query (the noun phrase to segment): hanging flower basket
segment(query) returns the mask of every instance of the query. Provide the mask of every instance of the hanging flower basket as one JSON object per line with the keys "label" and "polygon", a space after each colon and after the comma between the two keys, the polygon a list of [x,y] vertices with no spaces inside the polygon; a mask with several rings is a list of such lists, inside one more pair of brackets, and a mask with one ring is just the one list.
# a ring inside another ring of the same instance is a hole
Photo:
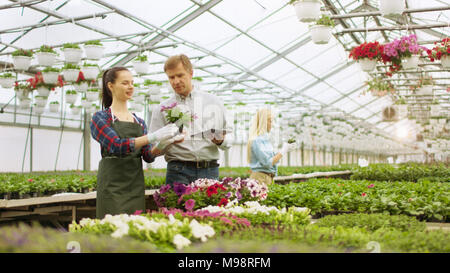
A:
{"label": "hanging flower basket", "polygon": [[61,50],[64,52],[65,62],[69,63],[73,63],[76,64],[80,62],[82,58],[82,55],[83,51],[79,48],[65,48]]}
{"label": "hanging flower basket", "polygon": [[99,96],[99,94],[98,89],[88,89],[86,93],[86,99],[90,102],[98,100]]}
{"label": "hanging flower basket", "polygon": [[43,81],[48,84],[57,84],[58,80],[59,72],[52,72],[54,71],[45,72],[43,71],[42,73]]}
{"label": "hanging flower basket", "polygon": [[150,64],[146,61],[132,61],[133,67],[137,74],[144,74],[148,73],[150,66]]}
{"label": "hanging flower basket", "polygon": [[15,77],[10,73],[5,73],[1,75],[0,76],[0,86],[3,88],[8,89],[13,87],[15,82]]}
{"label": "hanging flower basket", "polygon": [[33,110],[34,114],[39,115],[43,114],[45,109],[45,107],[44,106],[40,106],[35,104],[33,108]]}
{"label": "hanging flower basket", "polygon": [[38,64],[41,66],[53,66],[56,61],[57,54],[56,53],[46,52],[38,52],[36,53]]}
{"label": "hanging flower basket", "polygon": [[78,97],[78,95],[76,91],[74,90],[67,90],[65,96],[65,100],[67,104],[74,104],[76,101]]}
{"label": "hanging flower basket", "polygon": [[41,96],[37,95],[39,96],[35,96],[35,104],[40,107],[44,107],[46,106],[48,97],[46,96]]}
{"label": "hanging flower basket", "polygon": [[72,104],[71,106],[70,104],[70,111],[72,115],[79,115],[81,111],[82,106],[76,106]]}
{"label": "hanging flower basket", "polygon": [[424,85],[420,87],[417,91],[417,95],[422,95],[426,96],[424,95],[431,96],[433,93],[433,85]]}
{"label": "hanging flower basket", "polygon": [[443,55],[441,58],[441,64],[444,69],[450,69],[450,55]]}
{"label": "hanging flower basket", "polygon": [[402,65],[403,69],[417,69],[418,67],[419,62],[420,58],[420,55],[410,55],[412,56],[403,58]]}
{"label": "hanging flower basket", "polygon": [[88,87],[88,83],[84,81],[85,82],[74,83],[73,86],[76,91],[80,93],[83,93],[87,91]]}
{"label": "hanging flower basket", "polygon": [[28,69],[31,65],[32,57],[22,56],[14,56],[13,59],[13,64],[15,69],[18,70],[24,70],[22,71],[28,70]]}
{"label": "hanging flower basket", "polygon": [[77,80],[80,70],[76,69],[64,69],[63,72],[64,80],[70,82],[75,82]]}
{"label": "hanging flower basket", "polygon": [[84,45],[85,54],[87,59],[99,60],[100,59],[103,57],[104,47],[100,45]]}
{"label": "hanging flower basket", "polygon": [[140,92],[138,93],[134,96],[134,100],[137,102],[144,102],[146,97],[146,94],[144,92]]}
{"label": "hanging flower basket", "polygon": [[312,41],[316,44],[327,44],[329,41],[332,35],[331,31],[332,29],[331,27],[322,25],[315,25],[310,28],[310,32]]}
{"label": "hanging flower basket", "polygon": [[38,92],[39,96],[43,96],[48,97],[50,92],[50,89],[44,86],[39,86],[41,87],[37,87],[36,90]]}
{"label": "hanging flower basket", "polygon": [[375,59],[362,58],[364,59],[360,59],[356,62],[358,62],[361,68],[364,72],[370,72],[374,70],[378,61]]}
{"label": "hanging flower basket", "polygon": [[98,74],[99,74],[99,68],[95,65],[84,65],[81,67],[81,71],[83,74],[85,79],[90,80],[94,80],[96,79]]}
{"label": "hanging flower basket", "polygon": [[31,103],[31,99],[30,99],[26,97],[25,98],[21,98],[19,101],[19,109],[28,109],[30,107]]}
{"label": "hanging flower basket", "polygon": [[313,22],[319,19],[321,14],[320,8],[321,4],[320,1],[316,0],[301,0],[299,1],[295,1],[294,4],[296,15],[300,22]]}
{"label": "hanging flower basket", "polygon": [[50,112],[55,113],[59,112],[60,105],[59,102],[55,101],[54,101],[50,103],[49,106]]}
{"label": "hanging flower basket", "polygon": [[405,0],[380,0],[380,6],[379,8],[382,15],[382,16],[397,15],[401,15],[403,12],[405,8]]}
{"label": "hanging flower basket", "polygon": [[84,97],[81,101],[81,104],[83,108],[85,108],[89,107],[92,103],[85,98]]}

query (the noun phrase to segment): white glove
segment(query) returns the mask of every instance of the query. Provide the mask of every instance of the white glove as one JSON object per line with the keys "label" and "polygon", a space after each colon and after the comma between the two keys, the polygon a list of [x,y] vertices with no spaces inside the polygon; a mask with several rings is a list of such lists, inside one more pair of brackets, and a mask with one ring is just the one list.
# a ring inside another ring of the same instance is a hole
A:
{"label": "white glove", "polygon": [[148,139],[149,143],[152,143],[169,139],[175,136],[179,131],[179,129],[175,124],[171,123],[171,124],[165,126],[152,133],[147,134]]}
{"label": "white glove", "polygon": [[162,151],[169,145],[175,142],[180,141],[184,139],[185,134],[179,134],[169,139],[160,141],[156,147],[158,150]]}

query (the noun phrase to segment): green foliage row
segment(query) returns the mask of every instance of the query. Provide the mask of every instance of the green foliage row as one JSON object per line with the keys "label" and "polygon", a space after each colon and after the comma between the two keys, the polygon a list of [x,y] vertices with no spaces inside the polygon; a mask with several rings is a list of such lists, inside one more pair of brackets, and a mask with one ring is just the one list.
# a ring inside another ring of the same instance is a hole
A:
{"label": "green foliage row", "polygon": [[268,206],[275,206],[280,208],[294,206],[311,208],[311,214],[320,216],[345,212],[384,213],[394,215],[401,214],[415,216],[420,220],[435,221],[450,221],[450,184],[425,181],[415,183],[409,182],[376,182],[364,180],[322,179],[311,179],[306,182],[279,185],[275,184],[270,186],[268,197],[261,203]]}
{"label": "green foliage row", "polygon": [[448,182],[450,181],[450,168],[449,168],[443,164],[433,165],[427,165],[415,163],[409,163],[407,164],[392,165],[386,164],[376,164],[361,168],[355,168],[351,177],[354,180],[364,180],[387,181],[403,181],[416,182],[421,179],[429,177],[440,178]]}

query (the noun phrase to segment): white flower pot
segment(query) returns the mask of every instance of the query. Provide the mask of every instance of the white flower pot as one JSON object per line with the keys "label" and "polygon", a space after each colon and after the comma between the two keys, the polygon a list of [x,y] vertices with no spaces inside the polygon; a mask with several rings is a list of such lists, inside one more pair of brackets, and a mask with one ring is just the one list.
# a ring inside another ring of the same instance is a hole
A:
{"label": "white flower pot", "polygon": [[90,80],[94,80],[96,79],[98,74],[99,74],[99,70],[98,67],[94,66],[83,66],[81,69],[82,72],[85,78],[85,79]]}
{"label": "white flower pot", "polygon": [[92,59],[97,60],[102,58],[103,56],[103,52],[105,48],[103,46],[95,45],[84,45],[84,48],[87,60],[88,59]]}
{"label": "white flower pot", "polygon": [[310,28],[310,32],[312,41],[316,44],[327,44],[329,41],[332,35],[331,32],[332,28],[328,26],[320,25],[315,25]]}
{"label": "white flower pot", "polygon": [[67,104],[74,104],[76,102],[78,95],[79,94],[65,94],[65,100]]}
{"label": "white flower pot", "polygon": [[439,116],[440,111],[441,109],[440,105],[431,105],[430,108],[430,114],[432,117]]}
{"label": "white flower pot", "polygon": [[399,118],[402,119],[407,117],[408,113],[408,105],[404,104],[406,105],[396,105],[397,110]]}
{"label": "white flower pot", "polygon": [[146,74],[148,71],[150,67],[150,64],[148,62],[144,62],[134,61],[132,63],[135,71],[136,71],[137,74]]}
{"label": "white flower pot", "polygon": [[450,69],[450,56],[448,55],[443,55],[441,58],[441,64],[444,69]]}
{"label": "white flower pot", "polygon": [[81,104],[83,108],[85,108],[89,107],[92,103],[92,102],[85,100],[81,100]]}
{"label": "white flower pot", "polygon": [[313,0],[309,1],[297,2],[294,6],[297,17],[301,22],[312,22],[316,21],[320,18],[321,14],[320,9],[321,3],[318,1]]}
{"label": "white flower pot", "polygon": [[99,93],[97,92],[91,92],[87,91],[86,93],[86,97],[87,101],[92,102],[98,100],[99,96]]}
{"label": "white flower pot", "polygon": [[417,94],[420,95],[432,95],[433,93],[433,86],[431,85],[425,85],[421,87],[417,90]]}
{"label": "white flower pot", "polygon": [[37,106],[41,107],[45,107],[47,103],[47,97],[36,96],[35,98],[35,102]]}
{"label": "white flower pot", "polygon": [[41,66],[53,66],[56,61],[57,54],[49,52],[38,52],[36,53],[38,64]]}
{"label": "white flower pot", "polygon": [[83,53],[82,49],[71,48],[67,48],[62,50],[64,54],[65,60],[65,62],[72,63],[76,63],[76,64],[80,62],[82,57],[82,53]]}
{"label": "white flower pot", "polygon": [[79,115],[81,111],[81,108],[75,106],[75,107],[70,108],[70,111],[72,115]]}
{"label": "white flower pot", "polygon": [[150,100],[153,101],[161,101],[162,96],[160,95],[150,95]]}
{"label": "white flower pot", "polygon": [[31,103],[31,99],[27,98],[22,98],[21,100],[20,98],[19,104],[19,108],[22,109],[26,109],[30,107]]}
{"label": "white flower pot", "polygon": [[132,98],[137,102],[144,102],[145,100],[145,95],[136,95]]}
{"label": "white flower pot", "polygon": [[66,69],[68,70],[63,70],[63,74],[64,78],[65,81],[74,82],[78,79],[78,77],[80,70],[74,69]]}
{"label": "white flower pot", "polygon": [[43,96],[48,97],[50,92],[50,89],[49,89],[45,87],[39,87],[35,90],[38,92],[39,96]]}
{"label": "white flower pot", "polygon": [[60,105],[58,104],[49,104],[49,106],[50,112],[55,113],[59,112]]}
{"label": "white flower pot", "polygon": [[4,88],[8,89],[13,87],[15,82],[15,78],[0,78],[0,85],[3,89]]}
{"label": "white flower pot", "polygon": [[45,83],[52,84],[56,84],[58,82],[58,78],[59,74],[58,72],[42,72],[43,79]]}
{"label": "white flower pot", "polygon": [[19,99],[23,99],[28,98],[29,92],[28,90],[18,89],[20,90],[17,90],[15,91],[16,95]]}
{"label": "white flower pot", "polygon": [[375,69],[377,62],[377,60],[375,59],[372,60],[367,58],[362,58],[364,59],[360,59],[357,61],[360,65],[362,70],[366,72],[370,72]]}
{"label": "white flower pot", "polygon": [[86,82],[81,82],[83,83],[79,84],[74,83],[73,86],[76,91],[82,93],[86,92],[88,88],[88,83]]}
{"label": "white flower pot", "polygon": [[37,106],[33,108],[33,112],[37,115],[39,115],[43,114],[45,109],[44,107]]}
{"label": "white flower pot", "polygon": [[15,69],[18,70],[26,70],[30,67],[32,59],[32,57],[22,56],[13,56],[13,64]]}
{"label": "white flower pot", "polygon": [[380,11],[383,16],[392,15],[396,15],[394,14],[400,15],[402,14],[405,8],[405,0],[380,0],[380,8],[379,6]]}
{"label": "white flower pot", "polygon": [[410,57],[408,57],[403,60],[405,60],[402,64],[403,69],[414,69],[418,68],[419,60],[420,56],[418,55],[413,55]]}

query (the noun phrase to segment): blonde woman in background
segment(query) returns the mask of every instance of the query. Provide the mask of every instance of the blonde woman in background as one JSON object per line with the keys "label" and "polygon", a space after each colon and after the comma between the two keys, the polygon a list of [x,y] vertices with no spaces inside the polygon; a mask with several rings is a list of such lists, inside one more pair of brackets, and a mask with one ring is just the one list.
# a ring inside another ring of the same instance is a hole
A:
{"label": "blonde woman in background", "polygon": [[273,116],[270,109],[259,109],[253,118],[249,133],[249,139],[247,145],[247,159],[252,172],[250,178],[254,179],[267,186],[273,183],[273,177],[277,175],[277,165],[281,158],[289,151],[295,149],[295,144],[283,143],[281,150],[277,153],[274,152],[273,146],[269,138],[269,133],[272,127]]}

